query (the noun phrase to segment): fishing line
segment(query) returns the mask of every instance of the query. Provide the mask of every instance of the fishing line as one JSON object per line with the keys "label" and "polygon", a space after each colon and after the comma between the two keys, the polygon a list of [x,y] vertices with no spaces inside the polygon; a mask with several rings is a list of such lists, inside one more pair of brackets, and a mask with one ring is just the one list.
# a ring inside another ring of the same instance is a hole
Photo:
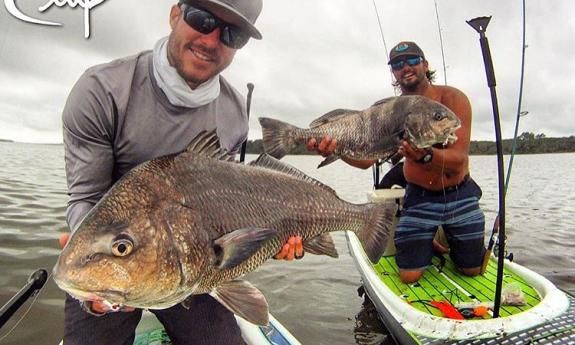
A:
{"label": "fishing line", "polygon": [[440,24],[439,14],[438,9],[437,0],[434,0],[436,16],[437,23],[441,49],[443,65],[444,77],[444,84],[447,85],[447,79],[446,66],[444,50],[442,34],[442,30]]}
{"label": "fishing line", "polygon": [[[385,56],[387,56],[388,49],[387,46],[385,39],[381,21],[376,4],[375,0],[372,0],[372,1],[374,8],[375,13],[377,18],[380,35],[381,36],[385,51]],[[390,79],[393,85],[393,75],[390,70]],[[397,89],[398,88],[394,87],[394,95],[397,96]]]}
{"label": "fishing line", "polygon": [[441,177],[442,189],[444,196],[444,213],[445,211],[445,205],[446,200],[445,183],[444,175],[445,167],[445,155],[443,151],[442,153],[442,160]]}
{"label": "fishing line", "polygon": [[[10,330],[4,335],[0,337],[0,343],[10,335],[20,324],[28,314],[36,302],[39,297],[43,292],[46,287],[46,285],[43,286],[43,287],[39,289],[29,306],[20,318]],[[51,272],[48,276],[47,281],[51,278],[52,274]]]}

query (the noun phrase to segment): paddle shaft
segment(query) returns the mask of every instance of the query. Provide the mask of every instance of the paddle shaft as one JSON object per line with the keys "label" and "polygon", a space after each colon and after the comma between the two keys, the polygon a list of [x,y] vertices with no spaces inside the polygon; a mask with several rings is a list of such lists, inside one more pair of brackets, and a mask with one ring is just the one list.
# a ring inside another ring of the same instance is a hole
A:
{"label": "paddle shaft", "polygon": [[466,22],[471,26],[480,34],[480,42],[486,73],[487,81],[491,96],[496,138],[497,156],[498,185],[499,193],[499,210],[498,215],[499,219],[498,226],[499,230],[498,239],[499,250],[497,276],[493,317],[495,318],[499,316],[503,278],[505,238],[505,191],[502,140],[499,111],[496,90],[496,84],[494,70],[488,40],[485,34],[486,27],[491,17],[478,17]]}
{"label": "paddle shaft", "polygon": [[47,271],[43,269],[39,269],[32,274],[29,279],[26,285],[3,306],[0,310],[0,327],[1,329],[4,325],[21,306],[32,296],[39,290],[43,287],[47,280],[48,275]]}

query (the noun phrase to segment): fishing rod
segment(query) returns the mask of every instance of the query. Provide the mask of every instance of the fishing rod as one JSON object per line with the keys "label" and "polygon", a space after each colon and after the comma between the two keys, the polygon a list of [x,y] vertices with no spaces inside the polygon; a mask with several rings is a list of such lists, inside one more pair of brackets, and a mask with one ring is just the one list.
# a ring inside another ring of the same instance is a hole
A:
{"label": "fishing rod", "polygon": [[441,49],[443,66],[444,76],[444,85],[447,85],[447,79],[446,66],[444,48],[442,34],[442,28],[441,30],[439,15],[437,2],[438,1],[434,0],[436,16],[437,23]]}
{"label": "fishing rod", "polygon": [[523,0],[522,3],[522,57],[521,66],[520,81],[518,101],[516,119],[515,127],[514,132],[514,138],[512,144],[512,148],[508,167],[506,180],[505,187],[506,192],[509,186],[509,181],[515,153],[517,145],[517,139],[519,123],[521,117],[527,114],[527,112],[522,112],[521,110],[523,89],[524,77],[525,56],[526,44],[525,39],[526,25],[525,0]]}
{"label": "fishing rod", "polygon": [[30,297],[34,295],[43,287],[46,282],[48,277],[48,272],[44,269],[39,269],[32,273],[28,281],[25,286],[4,305],[0,310],[0,328],[2,328],[5,324],[12,316]]}
{"label": "fishing rod", "polygon": [[503,157],[501,128],[496,89],[496,83],[493,65],[488,40],[485,34],[486,29],[492,16],[487,17],[479,17],[472,19],[466,22],[480,35],[480,43],[486,72],[487,82],[491,96],[496,139],[499,200],[498,225],[499,229],[498,240],[499,246],[497,275],[495,296],[493,318],[499,317],[499,312],[501,301],[501,294],[503,279],[505,236],[505,195]]}
{"label": "fishing rod", "polygon": [[376,0],[372,0],[373,6],[374,6],[374,10],[376,15],[381,36],[385,51],[385,53],[386,55],[388,51],[384,35],[380,18],[377,7],[375,1]]}
{"label": "fishing rod", "polygon": [[[526,115],[528,112],[521,111],[524,77],[525,55],[525,51],[527,46],[525,42],[526,23],[525,6],[525,0],[523,0],[522,17],[523,24],[522,29],[522,57],[520,77],[520,81],[517,111],[514,133],[512,144],[511,152],[508,165],[505,184],[505,195],[507,191],[510,183],[510,177],[517,145],[517,139],[519,123],[521,117]],[[487,249],[481,269],[481,274],[485,273],[491,254],[495,245],[495,237],[499,230],[499,217],[496,217],[492,229],[492,233],[489,240]],[[513,255],[510,253],[509,260],[513,260]]]}
{"label": "fishing rod", "polygon": [[[252,95],[254,88],[254,84],[252,83],[248,83],[247,86],[248,91],[246,105],[247,112],[248,122],[249,123],[250,112]],[[240,161],[242,164],[245,160],[245,154],[246,154],[248,138],[246,136],[246,138],[242,145],[240,155]]]}
{"label": "fishing rod", "polygon": [[[378,189],[378,186],[380,178],[380,170],[383,163],[381,160],[377,160],[372,167],[372,173],[374,189]],[[386,41],[385,39],[381,21],[378,10],[375,0],[372,0],[374,11],[376,15],[380,34],[385,51],[385,56],[387,56],[388,51]],[[390,79],[393,84],[393,75],[394,74],[390,73]],[[394,87],[394,93],[396,92]]]}

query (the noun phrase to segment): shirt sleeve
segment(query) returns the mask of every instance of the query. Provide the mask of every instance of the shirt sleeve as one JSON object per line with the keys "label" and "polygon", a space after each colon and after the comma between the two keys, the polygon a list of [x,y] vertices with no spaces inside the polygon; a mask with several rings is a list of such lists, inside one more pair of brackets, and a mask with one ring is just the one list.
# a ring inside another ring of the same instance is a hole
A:
{"label": "shirt sleeve", "polygon": [[116,107],[111,92],[106,91],[103,85],[94,74],[87,72],[80,78],[71,91],[62,114],[65,155],[65,166],[69,199],[66,215],[69,228],[73,233],[81,220],[111,186],[114,163],[113,143],[114,133],[114,114]]}

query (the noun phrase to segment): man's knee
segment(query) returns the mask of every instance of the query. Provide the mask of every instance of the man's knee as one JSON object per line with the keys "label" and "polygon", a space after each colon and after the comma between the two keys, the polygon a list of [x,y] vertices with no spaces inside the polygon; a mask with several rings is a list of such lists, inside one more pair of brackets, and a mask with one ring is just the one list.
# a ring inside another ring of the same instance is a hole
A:
{"label": "man's knee", "polygon": [[459,268],[459,269],[464,275],[471,276],[475,276],[480,274],[481,272],[481,267],[475,267],[473,268]]}
{"label": "man's knee", "polygon": [[420,279],[423,274],[424,271],[418,270],[400,270],[399,274],[400,278],[400,279],[403,283],[408,284],[416,282]]}

